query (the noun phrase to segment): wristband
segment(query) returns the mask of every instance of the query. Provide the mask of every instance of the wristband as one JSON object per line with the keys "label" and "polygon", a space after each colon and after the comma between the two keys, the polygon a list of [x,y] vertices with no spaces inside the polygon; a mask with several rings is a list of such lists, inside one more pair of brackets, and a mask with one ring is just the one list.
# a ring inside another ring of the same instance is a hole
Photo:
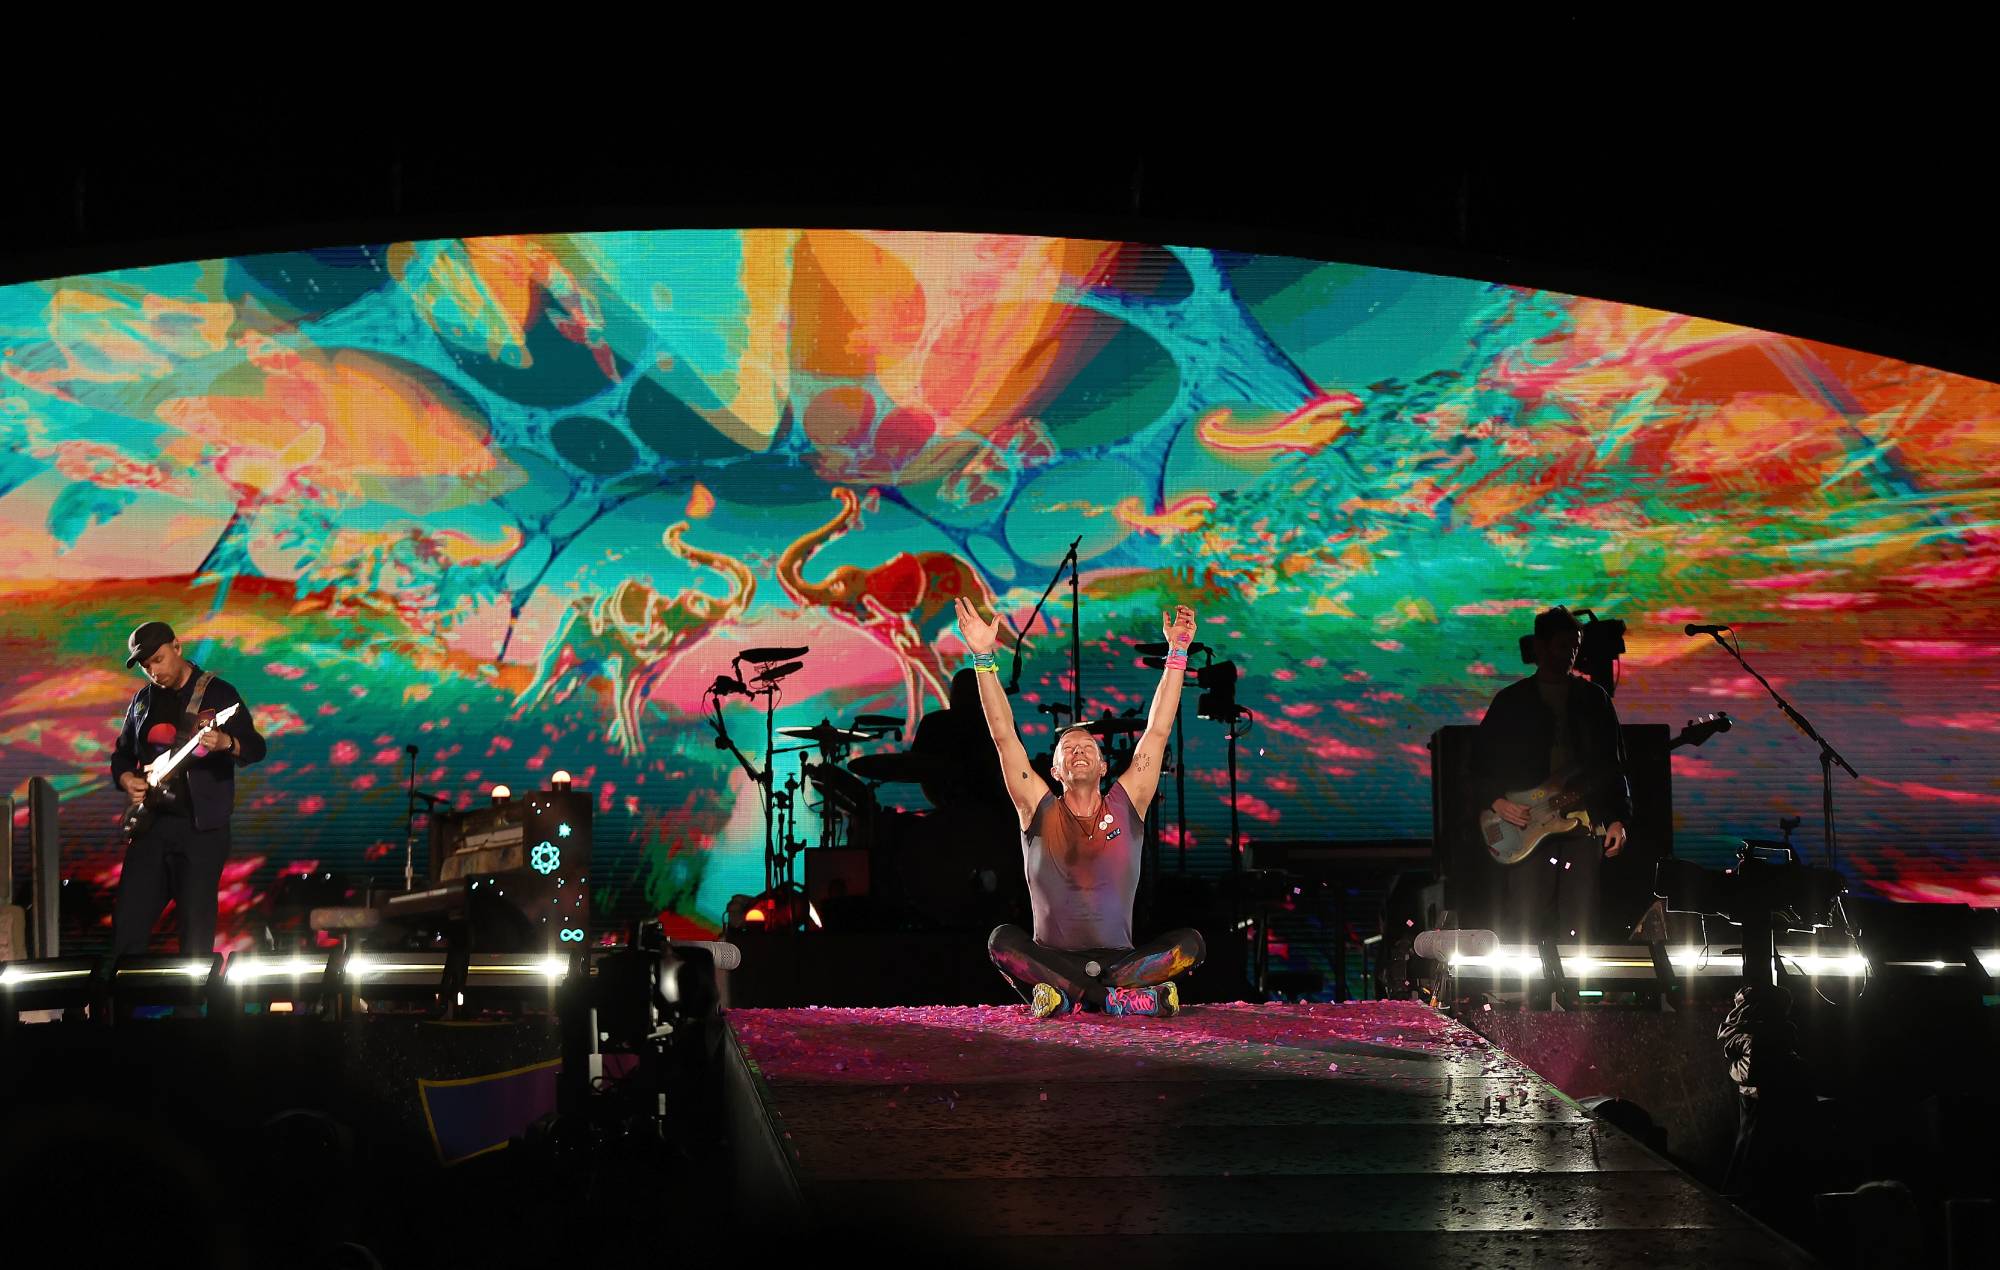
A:
{"label": "wristband", "polygon": [[979,673],[998,674],[995,656],[992,652],[973,652],[971,656],[971,664],[974,671]]}
{"label": "wristband", "polygon": [[1188,654],[1186,647],[1179,645],[1170,645],[1164,661],[1165,667],[1185,671],[1187,666]]}

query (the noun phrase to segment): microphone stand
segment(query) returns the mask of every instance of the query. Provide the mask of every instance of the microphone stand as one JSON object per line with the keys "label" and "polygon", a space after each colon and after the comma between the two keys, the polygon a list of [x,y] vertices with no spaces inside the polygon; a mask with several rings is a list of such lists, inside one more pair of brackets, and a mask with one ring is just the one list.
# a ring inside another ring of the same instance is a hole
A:
{"label": "microphone stand", "polygon": [[1071,722],[1081,721],[1081,671],[1078,579],[1077,566],[1081,534],[1070,545],[1045,590],[1018,634],[1006,692],[1009,696],[1017,694],[1022,663],[1022,644],[1055,587],[1061,581],[1065,565],[1069,570],[1072,612],[1072,667]]}
{"label": "microphone stand", "polygon": [[413,891],[414,824],[417,800],[415,788],[416,762],[420,747],[413,744],[406,744],[409,767],[406,797],[406,854],[404,874],[405,892]]}
{"label": "microphone stand", "polygon": [[[1172,748],[1175,780],[1177,839],[1177,873],[1184,878],[1187,870],[1187,845],[1185,791],[1186,759],[1183,725],[1185,689],[1192,683],[1198,688],[1198,680],[1192,676],[1184,676],[1181,696],[1176,705],[1174,723],[1174,736]],[[1164,668],[1164,657],[1145,656],[1141,659],[1149,668]],[[1213,663],[1213,654],[1211,650],[1204,654],[1209,665]]]}
{"label": "microphone stand", "polygon": [[[715,747],[731,751],[741,767],[760,788],[765,832],[766,892],[774,885],[774,806],[771,765],[774,736],[773,699],[775,685],[767,685],[762,691],[766,696],[767,730],[767,744],[762,767],[753,764],[729,736],[724,720],[720,692],[713,699],[713,712],[710,722],[716,733]],[[741,684],[740,658],[731,663],[737,670],[735,681]],[[746,688],[743,695],[756,695],[755,691]]]}
{"label": "microphone stand", "polygon": [[1732,643],[1723,639],[1718,631],[1705,632],[1764,687],[1777,705],[1799,731],[1819,747],[1819,761],[1822,773],[1823,810],[1826,862],[1829,868],[1835,867],[1836,851],[1833,788],[1831,773],[1833,764],[1838,763],[1852,778],[1859,779],[1857,771],[1817,731],[1809,721],[1795,708],[1758,672],[1751,666]]}
{"label": "microphone stand", "polygon": [[1185,776],[1186,760],[1182,721],[1184,700],[1176,703],[1174,740],[1177,836],[1177,873],[1184,877],[1186,873],[1187,847],[1185,798]]}

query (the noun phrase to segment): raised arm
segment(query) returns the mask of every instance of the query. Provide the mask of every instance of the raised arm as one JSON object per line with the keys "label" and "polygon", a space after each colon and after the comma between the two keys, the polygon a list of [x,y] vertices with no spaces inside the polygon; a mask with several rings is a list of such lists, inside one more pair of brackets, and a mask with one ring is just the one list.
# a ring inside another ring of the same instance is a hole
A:
{"label": "raised arm", "polygon": [[1029,825],[1035,811],[1048,787],[1034,775],[1025,750],[1017,734],[1010,705],[992,662],[999,622],[983,619],[968,599],[961,596],[955,601],[958,631],[973,654],[981,708],[1000,759],[1003,777],[1023,830]]}
{"label": "raised arm", "polygon": [[1164,753],[1171,737],[1182,691],[1188,650],[1196,632],[1196,615],[1190,607],[1180,605],[1173,614],[1163,614],[1163,629],[1169,648],[1164,669],[1150,708],[1146,730],[1137,744],[1131,764],[1118,779],[1137,813],[1144,815],[1157,789]]}

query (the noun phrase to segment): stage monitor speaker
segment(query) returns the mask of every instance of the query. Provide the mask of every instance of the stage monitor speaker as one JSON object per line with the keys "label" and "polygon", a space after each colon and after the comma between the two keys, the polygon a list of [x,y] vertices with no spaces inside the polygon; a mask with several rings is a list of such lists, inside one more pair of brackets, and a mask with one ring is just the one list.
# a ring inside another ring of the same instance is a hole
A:
{"label": "stage monitor speaker", "polygon": [[47,779],[37,776],[29,780],[29,833],[31,856],[32,899],[30,911],[34,957],[45,959],[59,957],[60,901],[61,885],[60,864],[59,799],[53,786]]}
{"label": "stage monitor speaker", "polygon": [[[1627,845],[1617,858],[1605,860],[1601,873],[1598,929],[1605,938],[1619,938],[1634,927],[1653,900],[1652,885],[1657,863],[1673,853],[1673,816],[1668,744],[1673,730],[1660,724],[1624,724],[1622,730],[1634,809]],[[1430,739],[1433,783],[1433,838],[1437,869],[1444,884],[1444,904],[1456,928],[1495,928],[1503,867],[1492,861],[1477,830],[1477,812],[1470,790],[1476,726],[1453,726],[1439,729]]]}

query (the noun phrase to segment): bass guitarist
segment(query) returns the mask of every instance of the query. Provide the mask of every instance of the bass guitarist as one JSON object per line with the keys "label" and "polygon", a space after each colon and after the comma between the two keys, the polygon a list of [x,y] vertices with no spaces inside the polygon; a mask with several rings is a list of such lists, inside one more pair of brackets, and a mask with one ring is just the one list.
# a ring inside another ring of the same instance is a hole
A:
{"label": "bass guitarist", "polygon": [[1505,867],[1502,885],[1502,937],[1585,945],[1591,940],[1597,899],[1600,858],[1618,856],[1625,843],[1632,810],[1621,729],[1610,697],[1597,685],[1572,673],[1581,642],[1582,624],[1564,607],[1538,613],[1534,626],[1535,674],[1497,692],[1478,728],[1474,747],[1473,784],[1475,802],[1514,826],[1527,827],[1531,809],[1505,795],[1556,781],[1578,792],[1593,832],[1572,832],[1546,838],[1529,857]]}
{"label": "bass guitarist", "polygon": [[[174,631],[166,622],[148,621],[129,636],[127,666],[141,668],[148,682],[131,701],[111,761],[111,775],[129,799],[128,822],[140,826],[128,841],[114,911],[114,957],[145,952],[152,930],[169,899],[177,910],[181,956],[206,959],[213,951],[222,867],[229,853],[236,767],[261,760],[267,751],[247,708],[238,708],[219,727],[212,720],[243,699],[231,684],[186,660]],[[190,759],[156,788],[147,780],[146,764],[191,739],[199,741]]]}

